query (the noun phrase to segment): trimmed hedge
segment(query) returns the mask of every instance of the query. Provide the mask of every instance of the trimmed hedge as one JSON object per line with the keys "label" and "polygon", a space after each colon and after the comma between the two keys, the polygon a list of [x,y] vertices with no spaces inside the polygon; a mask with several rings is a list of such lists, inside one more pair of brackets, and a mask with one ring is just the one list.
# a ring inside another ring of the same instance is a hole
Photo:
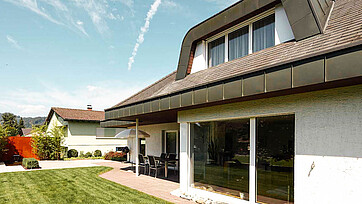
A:
{"label": "trimmed hedge", "polygon": [[78,157],[78,151],[74,149],[70,149],[67,153],[67,157],[70,158],[74,157]]}
{"label": "trimmed hedge", "polygon": [[101,150],[95,150],[94,155],[94,157],[101,157],[102,155],[102,154]]}
{"label": "trimmed hedge", "polygon": [[27,169],[40,168],[39,165],[38,159],[37,161],[35,158],[23,158],[22,165],[23,167]]}

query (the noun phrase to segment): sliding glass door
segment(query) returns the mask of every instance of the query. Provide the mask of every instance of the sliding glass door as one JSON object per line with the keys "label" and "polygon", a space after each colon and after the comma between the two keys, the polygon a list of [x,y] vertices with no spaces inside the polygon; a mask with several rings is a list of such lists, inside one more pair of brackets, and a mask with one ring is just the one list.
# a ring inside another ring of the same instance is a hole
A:
{"label": "sliding glass door", "polygon": [[257,202],[266,203],[293,203],[294,199],[294,123],[294,115],[289,115],[285,116],[281,116],[257,118],[256,138],[256,160],[257,168],[256,166],[257,188]]}
{"label": "sliding glass door", "polygon": [[249,133],[249,119],[243,120],[236,120],[212,122],[195,123],[191,124],[191,138],[193,138],[193,146],[194,180],[194,187],[243,199],[248,201],[249,185],[249,142],[250,138]]}
{"label": "sliding glass door", "polygon": [[[264,117],[249,119],[243,119],[207,122],[190,123],[190,150],[191,166],[194,168],[190,170],[193,182],[192,187],[234,197],[245,200],[255,201],[259,203],[281,204],[294,202],[294,153],[295,155],[294,142],[295,122],[294,115],[285,115],[283,116]],[[251,157],[254,158],[250,164]],[[248,195],[252,192],[252,196]]]}

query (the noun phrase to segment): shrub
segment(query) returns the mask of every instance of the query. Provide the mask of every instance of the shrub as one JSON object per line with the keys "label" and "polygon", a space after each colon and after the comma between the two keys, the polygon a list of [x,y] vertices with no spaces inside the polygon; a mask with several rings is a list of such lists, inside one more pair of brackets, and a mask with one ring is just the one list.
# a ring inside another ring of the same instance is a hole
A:
{"label": "shrub", "polygon": [[70,149],[67,153],[67,157],[69,158],[74,157],[78,157],[78,151],[74,149]]}
{"label": "shrub", "polygon": [[85,157],[84,152],[85,151],[80,151],[79,157]]}
{"label": "shrub", "polygon": [[101,157],[102,156],[102,152],[99,150],[95,150],[94,155],[94,157]]}
{"label": "shrub", "polygon": [[62,146],[65,135],[65,128],[60,126],[54,127],[49,131],[47,131],[47,125],[43,125],[41,126],[33,126],[32,135],[33,135],[32,139],[32,143],[33,151],[40,159],[49,159],[54,160],[61,159]]}
{"label": "shrub", "polygon": [[92,153],[91,152],[87,152],[84,156],[86,158],[92,157]]}
{"label": "shrub", "polygon": [[125,155],[127,155],[123,152],[111,152],[113,151],[106,153],[105,158],[105,160],[122,161],[126,161]]}
{"label": "shrub", "polygon": [[38,160],[37,160],[34,158],[24,158],[22,162],[22,166],[27,169],[39,168],[39,164]]}

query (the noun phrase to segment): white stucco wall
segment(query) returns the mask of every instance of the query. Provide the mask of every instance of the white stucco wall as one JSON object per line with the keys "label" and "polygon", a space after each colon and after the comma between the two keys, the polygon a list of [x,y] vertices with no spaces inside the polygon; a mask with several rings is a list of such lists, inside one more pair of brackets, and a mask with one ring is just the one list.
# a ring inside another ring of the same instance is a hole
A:
{"label": "white stucco wall", "polygon": [[[362,182],[362,85],[352,86],[306,93],[230,104],[184,111],[179,112],[178,119],[179,123],[238,118],[244,118],[282,114],[295,114],[295,203],[352,203],[359,202],[362,189],[360,186]],[[185,174],[181,174],[180,180],[187,179]],[[315,167],[308,176],[313,162]],[[184,165],[181,159],[181,166]]]}
{"label": "white stucco wall", "polygon": [[93,152],[96,150],[101,150],[103,154],[110,151],[116,151],[116,147],[122,147],[127,146],[127,140],[123,139],[101,138],[96,137],[97,130],[100,126],[100,124],[95,122],[68,121],[65,121],[60,117],[55,114],[52,115],[47,131],[48,133],[54,126],[66,126],[66,136],[63,145],[71,149],[76,149],[78,152],[83,151],[84,153],[89,152]]}
{"label": "white stucco wall", "polygon": [[[150,134],[150,138],[146,138],[146,155],[150,155],[159,156],[162,152],[162,131],[172,130],[176,130],[179,131],[179,124],[177,123],[167,123],[163,124],[149,125],[144,126],[140,126],[139,129],[146,132],[146,133]],[[136,156],[136,152],[134,151],[135,147],[135,142],[136,142],[135,138],[130,138],[132,139],[128,139],[128,147],[130,148],[131,152],[131,161],[135,161]],[[130,128],[134,128],[136,127],[132,127]]]}
{"label": "white stucco wall", "polygon": [[206,53],[206,45],[205,41],[202,41],[197,44],[195,52],[193,61],[191,70],[191,74],[207,68]]}

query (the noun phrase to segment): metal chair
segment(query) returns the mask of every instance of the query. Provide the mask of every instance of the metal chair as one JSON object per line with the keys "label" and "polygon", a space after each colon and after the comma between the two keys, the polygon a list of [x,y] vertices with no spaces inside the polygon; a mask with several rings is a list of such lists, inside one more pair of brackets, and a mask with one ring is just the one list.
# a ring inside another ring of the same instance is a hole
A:
{"label": "metal chair", "polygon": [[158,168],[159,170],[161,167],[161,169],[165,167],[157,162],[156,161],[154,156],[152,156],[148,155],[149,165],[149,175],[151,174],[151,170],[155,170],[155,177],[157,177],[158,172]]}
{"label": "metal chair", "polygon": [[146,174],[146,169],[148,165],[145,161],[144,158],[145,157],[141,154],[138,155],[139,163],[139,167],[143,167],[143,174]]}

